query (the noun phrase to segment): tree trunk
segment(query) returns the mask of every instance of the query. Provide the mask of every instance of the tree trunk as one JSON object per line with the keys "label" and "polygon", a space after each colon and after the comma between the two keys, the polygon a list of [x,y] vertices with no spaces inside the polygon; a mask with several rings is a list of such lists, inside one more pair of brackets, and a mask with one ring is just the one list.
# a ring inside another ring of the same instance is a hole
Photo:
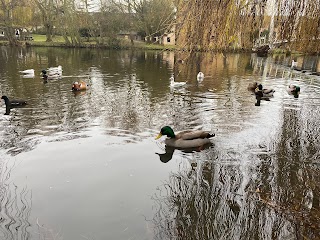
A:
{"label": "tree trunk", "polygon": [[5,35],[9,43],[9,45],[16,46],[20,45],[18,43],[18,41],[15,35],[15,30],[14,28],[10,26],[6,26],[5,29]]}
{"label": "tree trunk", "polygon": [[5,35],[10,45],[15,46],[19,45],[18,44],[18,41],[15,35],[15,28],[14,30],[12,20],[10,12],[10,10],[7,10],[5,16],[4,22],[5,28]]}
{"label": "tree trunk", "polygon": [[66,30],[64,30],[63,33],[63,37],[65,41],[66,45],[70,45],[71,43],[68,37]]}
{"label": "tree trunk", "polygon": [[134,46],[134,34],[132,33],[130,33],[130,38],[131,46]]}
{"label": "tree trunk", "polygon": [[46,25],[45,23],[46,33],[46,42],[52,42],[52,38],[53,26],[51,24],[47,23]]}

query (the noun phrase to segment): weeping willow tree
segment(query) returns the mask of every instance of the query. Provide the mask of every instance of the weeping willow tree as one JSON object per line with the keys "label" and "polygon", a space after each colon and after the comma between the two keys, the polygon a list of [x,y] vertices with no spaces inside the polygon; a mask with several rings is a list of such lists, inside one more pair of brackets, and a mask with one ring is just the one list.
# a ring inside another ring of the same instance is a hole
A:
{"label": "weeping willow tree", "polygon": [[320,52],[320,0],[302,0],[300,1],[280,1],[277,6],[278,16],[279,22],[281,22],[280,27],[281,39],[288,40],[289,46],[295,49],[307,52]]}
{"label": "weeping willow tree", "polygon": [[213,50],[236,49],[251,49],[263,26],[268,25],[271,36],[269,40],[289,42],[289,46],[305,51],[318,51],[319,53],[320,48],[318,43],[320,38],[320,0],[310,0],[292,1],[282,0],[200,0],[196,1],[186,0],[176,0],[177,12],[177,17],[176,21],[177,31],[177,41],[180,47],[186,48],[190,50]]}
{"label": "weeping willow tree", "polygon": [[[5,37],[6,37],[10,45],[19,45],[18,40],[15,34],[15,29],[20,27],[18,26],[19,22],[17,22],[17,16],[18,11],[25,11],[26,7],[26,2],[22,0],[0,0],[0,26],[4,28],[5,33]],[[25,17],[25,15],[21,15],[20,18]]]}

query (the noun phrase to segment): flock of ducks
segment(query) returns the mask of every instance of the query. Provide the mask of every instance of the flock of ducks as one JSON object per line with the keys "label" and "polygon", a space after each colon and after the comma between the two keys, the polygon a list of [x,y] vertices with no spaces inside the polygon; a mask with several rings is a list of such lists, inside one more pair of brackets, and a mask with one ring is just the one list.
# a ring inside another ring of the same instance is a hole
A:
{"label": "flock of ducks", "polygon": [[[62,66],[58,65],[60,66],[54,67],[50,67],[41,71],[42,75],[42,77],[44,80],[53,79],[61,79],[62,77]],[[22,74],[21,77],[26,78],[34,78],[35,76],[35,70],[33,69],[26,69],[28,70],[18,71]]]}
{"label": "flock of ducks", "polygon": [[[165,144],[170,147],[178,149],[200,148],[206,145],[211,144],[210,138],[214,137],[216,135],[206,131],[185,131],[175,134],[173,130],[170,126],[166,126],[161,128],[160,132],[156,138],[156,140],[164,136],[168,136],[165,140]],[[269,101],[269,98],[273,97],[275,90],[271,88],[264,88],[262,84],[259,84],[256,82],[249,84],[247,89],[255,94],[257,101],[254,106],[260,106],[261,100]],[[288,94],[292,95],[296,98],[298,98],[300,93],[300,87],[296,85],[288,85],[287,90]],[[170,82],[171,80],[170,86],[182,86],[186,84],[184,81],[180,84],[176,83],[171,75]],[[198,81],[202,81],[205,75],[200,71],[197,76]]]}
{"label": "flock of ducks", "polygon": [[[174,88],[179,87],[185,86],[188,83],[186,82],[175,82],[174,75],[172,72],[170,79],[169,77],[170,83],[170,87]],[[204,74],[203,72],[199,72],[197,75],[197,79],[198,83],[200,83],[204,80],[205,76],[204,78]]]}
{"label": "flock of ducks", "polygon": [[[50,67],[41,71],[42,77],[44,81],[44,83],[47,83],[47,80],[51,80],[60,79],[62,78],[62,66],[60,65],[56,67]],[[4,95],[0,98],[4,100],[6,106],[6,110],[5,115],[9,115],[12,108],[19,107],[27,105],[27,101],[19,99],[10,99],[6,96]],[[86,82],[82,81],[78,81],[80,82],[74,82],[72,85],[71,90],[75,92],[77,91],[81,91],[86,90],[89,86]],[[20,71],[18,72],[22,74],[21,77],[24,78],[34,78],[35,76],[35,70],[33,69],[28,69],[26,70]]]}
{"label": "flock of ducks", "polygon": [[[156,138],[157,140],[163,136],[168,136],[165,140],[165,144],[170,147],[179,149],[200,148],[211,143],[210,139],[216,135],[206,131],[200,131],[202,130],[194,131],[185,131],[175,134],[173,130],[170,126],[166,126],[161,128],[160,132]],[[255,94],[257,101],[256,106],[260,106],[260,100],[269,100],[270,97],[273,97],[275,90],[271,88],[265,88],[260,84],[255,82],[249,84],[247,89]],[[42,77],[45,81],[49,79],[60,79],[62,76],[62,66],[52,67],[42,71]],[[17,106],[23,106],[28,103],[24,100],[11,100],[6,96],[0,97],[5,101],[6,107],[6,115],[10,114],[10,109]],[[72,91],[80,91],[88,89],[88,83],[82,81],[72,83]],[[300,91],[300,87],[295,85],[289,85],[287,89],[288,93],[292,95],[296,98],[298,98]],[[174,82],[174,74],[170,78],[170,87],[181,87],[187,84],[186,82]],[[20,71],[23,75],[29,77],[34,76],[34,69],[27,69],[29,70]],[[197,80],[199,83],[203,81],[205,77],[203,73],[200,71],[197,75]]]}
{"label": "flock of ducks", "polygon": [[[255,94],[257,102],[256,101],[255,106],[260,106],[261,99],[262,100],[270,101],[271,96],[272,98],[275,91],[275,90],[271,88],[263,88],[262,84],[259,84],[256,82],[252,83],[249,83],[247,89]],[[298,98],[300,93],[300,87],[296,85],[291,84],[287,86],[287,91],[289,95],[292,95],[296,98]]]}
{"label": "flock of ducks", "polygon": [[[167,136],[165,143],[167,146],[179,149],[200,148],[211,143],[209,139],[216,135],[206,131],[200,131],[202,130],[194,131],[185,131],[175,134],[173,130],[170,126],[166,126],[161,129],[159,134],[156,139],[158,139],[162,136]],[[41,71],[44,81],[51,79],[58,79],[62,78],[62,66],[52,67]],[[10,114],[10,109],[14,107],[26,105],[28,103],[24,100],[11,100],[6,96],[2,96],[2,98],[5,102],[6,106],[6,115]],[[72,83],[72,91],[80,91],[88,89],[88,83],[82,81]],[[181,87],[187,84],[186,82],[174,82],[174,74],[170,78],[170,87]],[[34,69],[27,69],[29,70],[19,71],[26,77],[34,77]],[[204,75],[201,71],[197,75],[197,80],[200,84],[204,79]]]}

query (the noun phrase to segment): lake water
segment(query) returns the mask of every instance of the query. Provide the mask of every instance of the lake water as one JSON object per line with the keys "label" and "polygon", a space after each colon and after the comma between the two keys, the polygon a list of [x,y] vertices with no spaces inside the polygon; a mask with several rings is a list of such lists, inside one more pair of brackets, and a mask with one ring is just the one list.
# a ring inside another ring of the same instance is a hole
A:
{"label": "lake water", "polygon": [[[292,58],[282,56],[271,58],[260,58],[253,54],[198,54],[186,60],[184,53],[77,49],[49,48],[14,48],[0,47],[0,95],[27,100],[28,106],[12,109],[9,115],[3,115],[6,110],[2,100],[0,110],[0,239],[160,239],[299,239],[303,236],[308,239],[316,239],[320,233],[320,168],[320,77],[289,69]],[[164,125],[171,125],[176,132],[187,129],[202,129],[214,132],[213,145],[200,151],[168,151],[162,140],[154,140]],[[248,84],[256,81],[275,90],[274,97],[255,106],[256,99],[247,89]],[[63,67],[63,79],[44,82],[40,76],[41,69],[59,65]],[[295,57],[301,67],[320,72],[318,57]],[[85,80],[90,86],[87,91],[76,93],[71,92],[72,82]],[[295,98],[286,91],[288,84],[298,84],[301,88],[300,98]],[[187,85],[180,88],[170,88],[169,78],[174,72],[176,81],[186,81]],[[19,70],[35,69],[35,78],[21,78]],[[200,70],[206,75],[202,83],[198,83],[196,77]]]}

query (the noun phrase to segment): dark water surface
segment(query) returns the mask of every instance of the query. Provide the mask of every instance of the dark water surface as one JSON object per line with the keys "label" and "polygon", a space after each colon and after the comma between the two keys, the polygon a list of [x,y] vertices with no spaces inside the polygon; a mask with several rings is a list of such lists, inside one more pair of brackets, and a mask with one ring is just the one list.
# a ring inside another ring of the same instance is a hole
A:
{"label": "dark water surface", "polygon": [[[0,95],[27,100],[28,106],[12,109],[10,115],[5,115],[5,104],[0,103],[0,239],[256,239],[317,239],[320,233],[320,186],[320,77],[289,69],[291,57],[260,58],[250,54],[202,54],[192,57],[190,61],[181,61],[185,56],[167,52],[114,51],[102,50],[50,48],[29,48],[25,49],[0,47]],[[166,152],[163,142],[154,140],[163,125],[170,125],[177,131],[188,129],[202,129],[214,132],[213,146],[200,151],[187,152],[183,151]],[[255,81],[276,90],[273,98],[262,102],[260,107],[255,106],[255,98],[247,89],[248,84]],[[63,66],[63,79],[44,82],[40,77],[40,71],[45,68],[59,65]],[[298,57],[300,66],[313,71],[320,71],[318,57]],[[73,81],[85,80],[91,86],[87,91],[75,94],[70,90]],[[300,98],[296,99],[285,91],[289,84],[298,84],[301,88]],[[175,81],[187,81],[187,86],[180,88],[170,88],[170,74],[175,73]],[[22,78],[18,71],[34,68],[36,73],[34,78]],[[202,83],[196,82],[197,71],[203,71],[206,77]]]}

